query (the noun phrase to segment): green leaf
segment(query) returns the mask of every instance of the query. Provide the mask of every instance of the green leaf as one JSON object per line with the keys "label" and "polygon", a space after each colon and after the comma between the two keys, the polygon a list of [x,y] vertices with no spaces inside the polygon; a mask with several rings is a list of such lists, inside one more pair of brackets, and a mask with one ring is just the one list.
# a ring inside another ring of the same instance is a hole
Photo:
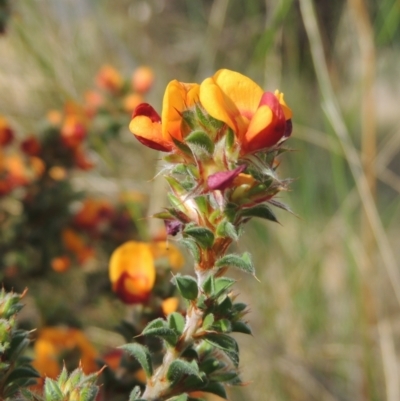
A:
{"label": "green leaf", "polygon": [[222,367],[221,365],[224,365],[220,361],[214,358],[208,358],[200,363],[199,368],[202,371],[207,375],[208,375],[214,372]]}
{"label": "green leaf", "polygon": [[193,238],[203,249],[211,248],[214,242],[214,235],[212,231],[207,228],[204,227],[194,226],[185,228],[184,233],[189,236]]}
{"label": "green leaf", "polygon": [[179,313],[177,312],[172,312],[168,317],[168,322],[169,328],[173,329],[175,331],[180,335],[182,334],[185,324],[185,320],[183,316]]}
{"label": "green leaf", "polygon": [[158,318],[149,323],[145,328],[142,333],[144,335],[157,336],[163,339],[169,344],[173,346],[177,343],[178,339],[177,333],[173,330],[169,328],[167,323],[163,318]]}
{"label": "green leaf", "polygon": [[168,399],[167,401],[186,401],[188,400],[188,396],[185,392],[185,394],[182,394],[178,396],[174,396],[174,397]]}
{"label": "green leaf", "polygon": [[234,267],[245,272],[249,273],[253,275],[255,274],[255,270],[253,265],[251,261],[250,255],[247,251],[241,256],[233,254],[229,254],[223,257],[216,262],[216,267],[222,268],[223,267]]}
{"label": "green leaf", "polygon": [[178,360],[173,361],[170,366],[167,373],[167,380],[171,383],[171,387],[174,387],[178,383],[186,376],[191,376],[189,375],[198,376],[199,374],[199,369],[197,363],[194,361],[188,362],[181,359],[176,359]]}
{"label": "green leaf", "polygon": [[228,237],[236,241],[238,240],[238,234],[236,229],[234,225],[230,222],[226,220],[222,220],[218,225],[216,229],[216,233],[217,237],[221,237],[223,238]]}
{"label": "green leaf", "polygon": [[228,149],[231,149],[233,146],[235,142],[235,135],[232,129],[230,128],[228,128],[226,135],[226,145]]}
{"label": "green leaf", "polygon": [[232,332],[237,332],[251,335],[252,333],[251,329],[247,324],[242,321],[237,321],[232,323]]}
{"label": "green leaf", "polygon": [[232,330],[232,326],[231,322],[227,319],[220,319],[214,323],[212,327],[215,331],[226,333],[231,332]]}
{"label": "green leaf", "polygon": [[139,386],[135,386],[131,392],[129,396],[129,401],[135,401],[140,397],[141,391],[140,387]]}
{"label": "green leaf", "polygon": [[197,298],[198,294],[198,290],[197,281],[192,276],[184,275],[186,276],[179,275],[174,276],[174,280],[177,286],[179,291],[181,294],[185,299],[194,300]]}
{"label": "green leaf", "polygon": [[59,387],[56,381],[47,377],[45,380],[44,390],[45,400],[48,401],[63,401],[64,398],[60,388]]}
{"label": "green leaf", "polygon": [[208,295],[213,294],[215,291],[215,279],[213,274],[210,274],[206,279],[203,284],[203,288],[204,292]]}
{"label": "green leaf", "polygon": [[237,343],[233,338],[227,335],[223,334],[218,334],[210,333],[204,336],[204,340],[210,344],[222,350],[227,354],[237,368],[239,362],[239,351]]}
{"label": "green leaf", "polygon": [[171,137],[173,142],[174,142],[174,145],[185,154],[191,157],[192,153],[190,149],[187,145],[173,137]]}
{"label": "green leaf", "polygon": [[196,203],[201,213],[206,214],[208,211],[208,201],[206,196],[202,196],[202,195],[194,198],[194,200]]}
{"label": "green leaf", "polygon": [[39,378],[40,374],[32,367],[28,365],[26,366],[21,366],[14,368],[7,378],[7,383],[10,383],[16,380],[21,379]]}
{"label": "green leaf", "polygon": [[170,212],[166,211],[162,212],[160,212],[153,215],[151,216],[154,218],[166,220],[170,220],[174,219],[174,217]]}
{"label": "green leaf", "polygon": [[214,316],[212,313],[208,313],[203,320],[203,326],[202,324],[203,329],[207,330],[209,328],[213,325],[214,321]]}
{"label": "green leaf", "polygon": [[243,303],[235,303],[234,305],[233,303],[233,308],[236,313],[239,313],[245,311],[247,307],[247,304]]}
{"label": "green leaf", "polygon": [[227,395],[224,386],[220,383],[212,381],[213,382],[209,382],[206,386],[201,388],[201,391],[214,394],[224,399],[227,399]]}
{"label": "green leaf", "polygon": [[139,362],[145,372],[147,377],[151,377],[153,373],[152,361],[151,360],[151,355],[147,347],[137,343],[128,343],[130,344],[125,344],[119,347],[129,353],[132,356]]}
{"label": "green leaf", "polygon": [[220,277],[215,279],[215,289],[213,295],[213,296],[217,298],[218,297],[225,291],[226,291],[236,283],[236,280],[226,277]]}
{"label": "green leaf", "polygon": [[192,256],[195,260],[195,262],[199,262],[200,260],[201,254],[200,256],[200,251],[199,247],[195,241],[191,239],[183,239],[179,242],[183,245],[189,250]]}
{"label": "green leaf", "polygon": [[241,217],[246,217],[244,218],[253,217],[257,217],[279,223],[275,215],[268,206],[264,204],[260,204],[253,207],[249,208],[242,209],[240,213]]}
{"label": "green leaf", "polygon": [[209,155],[213,154],[214,150],[214,143],[206,132],[199,130],[198,130],[191,132],[185,139],[186,143],[188,143],[190,148],[193,150],[192,146],[189,145],[197,145],[196,146],[204,148],[207,152]]}

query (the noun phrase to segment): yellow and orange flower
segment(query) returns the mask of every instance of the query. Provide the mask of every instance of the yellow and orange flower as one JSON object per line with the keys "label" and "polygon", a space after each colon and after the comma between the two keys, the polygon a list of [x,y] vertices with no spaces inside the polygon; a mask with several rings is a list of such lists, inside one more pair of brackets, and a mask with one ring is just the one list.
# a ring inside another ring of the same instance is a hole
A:
{"label": "yellow and orange flower", "polygon": [[65,115],[61,129],[61,137],[63,142],[65,146],[75,149],[80,145],[86,136],[87,132],[87,125],[88,123],[86,114],[84,109],[79,105],[72,102],[68,102],[65,106]]}
{"label": "yellow and orange flower", "polygon": [[81,363],[84,373],[87,374],[97,371],[98,367],[96,363],[97,352],[82,331],[73,328],[55,327],[48,327],[40,330],[39,335],[34,345],[34,351],[35,355],[33,365],[38,371],[42,377],[56,378],[61,373],[64,357],[75,350],[79,351],[79,358],[77,362]]}
{"label": "yellow and orange flower", "polygon": [[4,146],[8,145],[12,141],[14,137],[14,133],[8,122],[5,118],[0,115],[0,146]]}
{"label": "yellow and orange flower", "polygon": [[183,83],[173,80],[168,85],[165,92],[163,100],[162,114],[161,118],[151,105],[144,103],[140,104],[134,111],[129,128],[136,138],[145,145],[151,148],[162,151],[171,151],[174,147],[173,138],[182,141],[183,137],[181,128],[182,118],[182,112],[193,105],[198,102],[200,85],[191,83]]}
{"label": "yellow and orange flower", "polygon": [[62,231],[62,239],[65,249],[74,254],[76,257],[79,263],[84,263],[90,259],[94,257],[94,251],[91,247],[87,245],[82,237],[74,229],[67,228]]}
{"label": "yellow and orange flower", "polygon": [[264,92],[255,82],[239,73],[223,69],[217,72],[214,76],[203,81],[200,87],[200,103],[211,116],[227,124],[234,132],[241,146],[241,150],[243,154],[270,147],[278,143],[287,134],[287,126],[286,121],[291,119],[292,113],[283,98],[283,94],[277,91],[274,94],[270,92]]}
{"label": "yellow and orange flower", "polygon": [[152,243],[129,241],[115,250],[111,257],[109,267],[109,276],[112,284],[112,288],[124,302],[129,304],[142,303],[147,301],[153,288],[156,277],[156,265],[161,267],[165,264],[172,269],[180,269],[183,265],[184,261],[182,255],[176,247],[169,245],[164,241]]}
{"label": "yellow and orange flower", "polygon": [[109,275],[113,291],[116,292],[122,301],[128,304],[132,304],[145,302],[149,297],[154,285],[156,277],[156,273],[153,255],[149,244],[142,242],[129,241],[116,249],[111,256],[109,267]]}
{"label": "yellow and orange flower", "polygon": [[283,99],[283,94],[278,91],[274,93],[263,91],[255,82],[239,73],[230,70],[222,69],[213,76],[204,80],[201,85],[181,83],[175,80],[168,84],[164,97],[161,118],[151,106],[145,103],[139,105],[134,111],[130,125],[130,129],[137,139],[147,146],[157,150],[166,151],[172,151],[174,148],[173,137],[181,142],[185,134],[182,129],[182,116],[184,111],[191,108],[195,103],[200,103],[209,115],[218,120],[223,122],[232,129],[241,148],[241,153],[244,154],[264,149],[276,145],[281,139],[290,135],[292,112]]}

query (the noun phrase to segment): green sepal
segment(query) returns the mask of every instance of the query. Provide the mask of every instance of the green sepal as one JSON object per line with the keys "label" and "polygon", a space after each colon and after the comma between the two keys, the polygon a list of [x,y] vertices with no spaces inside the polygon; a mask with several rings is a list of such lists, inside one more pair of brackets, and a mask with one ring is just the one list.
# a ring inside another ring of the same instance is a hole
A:
{"label": "green sepal", "polygon": [[175,195],[186,195],[187,191],[186,190],[182,184],[183,183],[179,181],[173,177],[169,175],[166,175],[165,178]]}
{"label": "green sepal", "polygon": [[138,343],[129,343],[123,345],[119,347],[128,353],[136,359],[142,367],[147,377],[151,377],[153,374],[153,368],[151,359],[151,355],[148,348]]}
{"label": "green sepal", "polygon": [[279,223],[278,219],[272,211],[268,206],[264,204],[260,204],[253,207],[241,209],[240,216],[243,218],[257,217]]}
{"label": "green sepal", "polygon": [[96,398],[99,390],[98,388],[94,386],[89,386],[91,387],[86,387],[79,390],[79,396],[78,401],[95,401]]}
{"label": "green sepal", "polygon": [[172,140],[175,146],[183,153],[189,156],[192,156],[192,152],[190,148],[187,145],[173,137],[172,136]]}
{"label": "green sepal", "polygon": [[182,380],[186,376],[199,376],[199,369],[197,363],[194,361],[188,362],[181,359],[175,359],[171,364],[168,370],[167,375],[167,379],[171,384],[171,388]]}
{"label": "green sepal", "polygon": [[168,325],[169,327],[180,335],[181,335],[184,329],[185,325],[185,320],[183,316],[179,313],[178,312],[174,312],[170,314],[169,314],[167,318],[168,320]]}
{"label": "green sepal", "polygon": [[214,235],[212,231],[207,228],[203,227],[195,226],[190,226],[185,228],[183,232],[188,236],[192,237],[199,245],[201,248],[206,249],[211,248],[214,242]]}
{"label": "green sepal", "polygon": [[216,229],[216,236],[219,237],[223,238],[228,237],[234,240],[235,241],[237,241],[239,236],[235,227],[232,223],[226,220],[222,220],[218,225]]}
{"label": "green sepal", "polygon": [[[173,207],[184,213],[186,212],[186,209],[184,204],[181,199],[180,199],[176,196],[170,192],[167,195],[168,198]],[[169,211],[171,210],[169,209],[168,209]]]}
{"label": "green sepal", "polygon": [[186,275],[184,276],[178,274],[178,275],[174,276],[173,280],[184,299],[194,300],[197,298],[198,294],[198,287],[196,279],[191,276]]}
{"label": "green sepal", "polygon": [[236,332],[246,334],[252,335],[252,333],[251,329],[247,324],[242,321],[234,321],[236,322],[232,322],[232,332]]}
{"label": "green sepal", "polygon": [[255,269],[253,264],[252,264],[250,255],[247,251],[240,256],[235,254],[230,254],[226,255],[218,260],[215,265],[219,268],[226,267],[233,267],[253,275],[255,274]]}
{"label": "green sepal", "polygon": [[165,212],[160,212],[153,215],[151,216],[154,218],[165,220],[170,220],[174,219],[174,216],[168,211],[163,211]]}
{"label": "green sepal", "polygon": [[225,334],[219,334],[209,333],[203,337],[205,341],[214,346],[224,351],[234,364],[236,368],[239,363],[239,351],[237,342],[231,337]]}
{"label": "green sepal", "polygon": [[173,330],[169,328],[167,323],[164,319],[159,318],[150,322],[145,328],[142,332],[143,335],[147,335],[160,337],[164,340],[169,344],[173,346],[177,344],[178,338],[177,333]]}
{"label": "green sepal", "polygon": [[186,143],[189,143],[189,146],[193,152],[194,153],[196,153],[195,149],[199,147],[204,149],[209,155],[212,155],[214,151],[214,144],[212,140],[209,135],[205,132],[201,130],[196,130],[192,132],[185,138]]}
{"label": "green sepal", "polygon": [[44,392],[45,400],[48,401],[63,401],[64,397],[63,394],[56,381],[50,378],[46,377],[45,382],[44,388]]}
{"label": "green sepal", "polygon": [[182,358],[186,360],[194,360],[198,361],[199,359],[199,355],[195,348],[190,347],[186,349],[185,350],[181,355]]}
{"label": "green sepal", "polygon": [[232,129],[229,127],[227,130],[225,137],[226,138],[225,140],[227,148],[230,150],[232,149],[235,143],[235,135]]}
{"label": "green sepal", "polygon": [[139,386],[135,386],[131,392],[129,396],[129,400],[127,401],[134,401],[138,400],[141,394],[141,390]]}
{"label": "green sepal", "polygon": [[183,245],[189,250],[196,263],[198,263],[200,260],[201,256],[199,247],[196,242],[192,239],[188,238],[184,239],[183,239],[179,242]]}
{"label": "green sepal", "polygon": [[199,211],[203,214],[208,214],[208,201],[206,196],[197,196],[194,200],[199,209]]}
{"label": "green sepal", "polygon": [[247,304],[243,303],[235,303],[234,305],[233,303],[233,308],[236,313],[240,313],[246,311],[247,307],[248,307]]}

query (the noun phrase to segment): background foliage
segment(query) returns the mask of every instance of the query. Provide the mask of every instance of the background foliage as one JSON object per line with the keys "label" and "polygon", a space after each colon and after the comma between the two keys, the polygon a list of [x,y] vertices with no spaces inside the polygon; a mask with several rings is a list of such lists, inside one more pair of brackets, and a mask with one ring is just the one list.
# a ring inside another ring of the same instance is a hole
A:
{"label": "background foliage", "polygon": [[[289,145],[297,151],[283,156],[281,174],[295,178],[291,192],[283,196],[300,218],[284,214],[279,217],[283,226],[255,222],[248,226],[241,247],[254,255],[261,285],[246,277],[240,281],[241,298],[252,305],[250,319],[254,334],[252,339],[241,339],[243,380],[252,384],[229,394],[233,400],[259,399],[259,393],[271,400],[398,400],[400,396],[398,353],[400,283],[396,240],[398,234],[400,177],[398,157],[400,147],[398,105],[400,87],[398,82],[400,8],[398,0],[315,2],[315,15],[308,0],[259,1],[255,0],[176,1],[80,0],[50,1],[14,1],[6,35],[0,38],[0,112],[9,118],[19,132],[28,134],[36,130],[38,122],[49,109],[61,109],[66,100],[81,101],[83,92],[91,85],[95,74],[104,63],[112,64],[127,76],[139,64],[151,65],[156,75],[156,85],[148,100],[159,110],[165,85],[170,80],[199,81],[221,67],[241,71],[269,90],[281,89],[294,112],[294,133]],[[156,170],[157,154],[138,146],[126,129],[119,137],[92,151],[98,167],[90,174],[75,173],[73,183],[77,189],[88,188],[93,192],[110,198],[117,197],[120,189],[135,190],[149,195],[151,211],[163,206],[163,183],[151,180]],[[111,329],[125,313],[119,301],[103,297],[101,285],[78,316],[75,308],[66,315],[85,323],[88,336],[99,347],[112,340]],[[43,300],[52,296],[67,299],[72,284],[82,299],[95,289],[83,284],[86,271],[72,270],[68,274],[56,277],[62,292],[54,293],[51,282],[38,280],[29,293],[30,300],[25,319],[33,327],[41,326],[43,316],[58,315]],[[157,233],[157,227],[150,225],[150,233]]]}

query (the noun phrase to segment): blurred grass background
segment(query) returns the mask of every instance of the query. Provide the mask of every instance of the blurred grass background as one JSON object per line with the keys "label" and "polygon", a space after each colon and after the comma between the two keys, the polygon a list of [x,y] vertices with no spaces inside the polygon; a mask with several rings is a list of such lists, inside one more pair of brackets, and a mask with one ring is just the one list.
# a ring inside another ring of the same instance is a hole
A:
{"label": "blurred grass background", "polygon": [[[157,78],[150,102],[160,111],[163,91],[169,80],[200,81],[220,68],[229,68],[249,76],[268,90],[280,89],[294,112],[294,132],[289,144],[295,151],[282,158],[281,175],[293,177],[292,191],[282,196],[299,217],[279,213],[282,226],[256,221],[248,226],[240,246],[254,255],[261,284],[249,278],[240,277],[240,297],[251,304],[250,320],[254,338],[240,338],[243,378],[249,386],[229,391],[233,400],[307,401],[400,400],[400,277],[398,244],[400,204],[399,126],[400,0],[367,1],[257,0],[174,0],[14,0],[7,35],[0,38],[0,109],[22,133],[35,131],[35,124],[49,109],[60,108],[68,98],[79,100],[101,66],[107,62],[128,75],[138,65],[144,64],[153,67]],[[76,177],[76,185],[89,186],[93,191],[109,195],[123,187],[157,194],[162,181],[149,181],[156,171],[157,155],[138,146],[127,131],[120,143],[113,143],[99,158],[100,169],[84,182]]]}

